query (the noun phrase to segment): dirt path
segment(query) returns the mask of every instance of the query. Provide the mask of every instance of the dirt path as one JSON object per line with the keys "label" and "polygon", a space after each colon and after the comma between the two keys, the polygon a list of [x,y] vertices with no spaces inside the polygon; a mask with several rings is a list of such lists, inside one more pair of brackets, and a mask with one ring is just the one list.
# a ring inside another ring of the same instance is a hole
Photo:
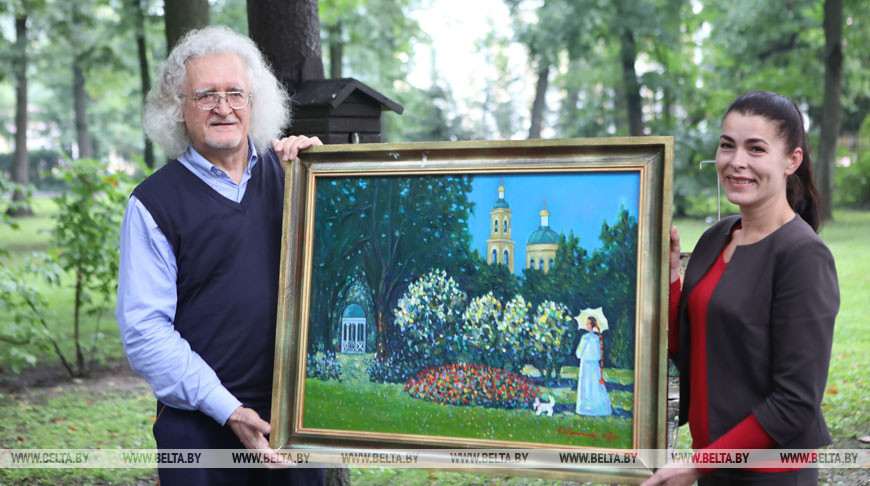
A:
{"label": "dirt path", "polygon": [[35,368],[23,371],[19,374],[0,374],[0,393],[14,397],[26,397],[31,401],[38,401],[40,397],[53,396],[64,393],[68,388],[78,389],[85,388],[96,392],[109,389],[122,393],[139,394],[150,392],[150,387],[144,380],[131,369],[126,359],[113,359],[104,364],[95,364],[90,375],[84,378],[70,378],[66,370],[61,365]]}

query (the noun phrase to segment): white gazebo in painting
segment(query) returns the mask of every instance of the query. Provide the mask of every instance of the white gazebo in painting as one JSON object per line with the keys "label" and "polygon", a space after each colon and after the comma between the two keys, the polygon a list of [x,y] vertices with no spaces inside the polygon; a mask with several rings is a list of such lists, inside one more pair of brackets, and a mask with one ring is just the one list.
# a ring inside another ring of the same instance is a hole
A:
{"label": "white gazebo in painting", "polygon": [[366,317],[362,308],[356,304],[351,304],[345,308],[342,316],[341,323],[342,328],[341,349],[341,353],[358,354],[365,353],[366,333]]}

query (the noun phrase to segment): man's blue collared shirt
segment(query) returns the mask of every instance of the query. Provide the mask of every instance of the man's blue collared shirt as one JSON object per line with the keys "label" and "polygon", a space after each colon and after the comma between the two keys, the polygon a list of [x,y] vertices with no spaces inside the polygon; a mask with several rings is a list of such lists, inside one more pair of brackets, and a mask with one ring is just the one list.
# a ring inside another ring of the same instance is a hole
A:
{"label": "man's blue collared shirt", "polygon": [[[222,425],[241,404],[222,384],[214,371],[189,345],[173,326],[177,301],[177,271],[175,254],[172,247],[146,208],[135,196],[130,196],[121,229],[119,277],[116,316],[123,344],[132,368],[143,376],[151,386],[157,399],[169,406],[187,410],[200,410]],[[218,193],[234,202],[241,202],[258,157],[253,144],[249,141],[249,162],[238,184],[233,181],[225,171],[216,167],[200,155],[192,146],[178,158],[179,162]]]}

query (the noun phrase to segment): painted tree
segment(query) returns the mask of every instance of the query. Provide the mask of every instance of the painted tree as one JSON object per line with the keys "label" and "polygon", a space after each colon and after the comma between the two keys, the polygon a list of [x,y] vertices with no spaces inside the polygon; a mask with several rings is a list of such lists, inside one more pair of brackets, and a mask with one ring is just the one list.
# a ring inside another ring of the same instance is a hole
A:
{"label": "painted tree", "polygon": [[356,225],[358,212],[362,210],[357,201],[357,192],[361,189],[356,180],[344,179],[334,179],[322,184],[318,189],[315,211],[315,228],[312,282],[312,288],[314,292],[312,315],[312,328],[321,331],[312,336],[314,345],[330,351],[333,341],[335,330],[339,324],[343,304],[354,285],[358,285],[359,273],[357,260],[366,241]]}
{"label": "painted tree", "polygon": [[520,292],[520,279],[505,265],[498,264],[494,265],[487,264],[483,256],[474,250],[454,260],[452,265],[446,267],[449,273],[456,279],[460,286],[472,299],[483,296],[491,292],[496,299],[501,302],[507,302]]}
{"label": "painted tree", "polygon": [[427,176],[423,177],[400,177],[370,178],[365,181],[365,191],[360,192],[360,210],[357,214],[356,231],[361,229],[365,242],[359,258],[364,283],[368,289],[377,321],[378,335],[377,352],[380,360],[389,356],[393,338],[397,337],[392,311],[410,283],[434,268],[444,268],[467,248],[470,240],[467,225],[471,205],[467,195],[470,190],[470,182],[468,176]]}
{"label": "painted tree", "polygon": [[605,335],[605,364],[622,368],[632,368],[634,361],[634,339],[636,324],[638,221],[622,206],[613,225],[603,222],[600,237],[603,246],[594,252],[591,258],[591,281],[597,295],[602,297],[600,304],[608,320],[609,331]]}

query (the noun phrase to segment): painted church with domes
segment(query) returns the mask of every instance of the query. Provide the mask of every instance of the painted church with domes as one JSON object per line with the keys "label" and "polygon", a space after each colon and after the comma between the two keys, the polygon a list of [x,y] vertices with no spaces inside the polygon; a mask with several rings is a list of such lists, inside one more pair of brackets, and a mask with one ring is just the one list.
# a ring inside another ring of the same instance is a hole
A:
{"label": "painted church with domes", "polygon": [[[488,264],[505,264],[513,273],[515,245],[511,235],[511,211],[510,206],[505,199],[505,189],[502,184],[498,189],[498,199],[490,212],[491,218],[491,233],[487,241],[487,247],[486,260]],[[559,239],[559,235],[549,227],[549,212],[545,207],[540,212],[541,223],[539,227],[529,235],[526,245],[526,255],[525,268],[540,269],[547,273],[554,266]]]}

